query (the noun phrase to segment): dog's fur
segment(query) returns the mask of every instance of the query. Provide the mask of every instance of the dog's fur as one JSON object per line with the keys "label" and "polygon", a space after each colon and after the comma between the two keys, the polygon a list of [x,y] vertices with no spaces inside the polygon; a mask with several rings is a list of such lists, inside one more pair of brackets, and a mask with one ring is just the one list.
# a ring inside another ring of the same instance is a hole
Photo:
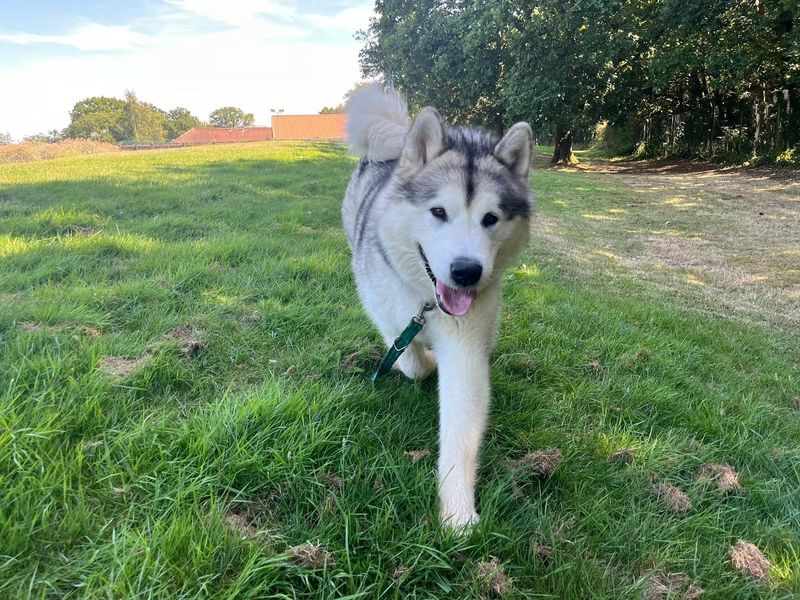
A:
{"label": "dog's fur", "polygon": [[[437,300],[440,307],[426,313],[427,325],[394,366],[414,380],[429,376],[439,366],[440,442],[438,465],[441,519],[456,528],[476,522],[475,485],[480,445],[487,420],[490,400],[489,357],[495,343],[500,297],[501,274],[527,244],[533,203],[529,187],[533,137],[528,123],[516,123],[501,140],[479,129],[447,128],[434,108],[424,108],[409,127],[405,100],[392,89],[375,84],[357,93],[348,104],[348,135],[353,151],[362,157],[349,182],[342,208],[343,225],[352,251],[352,265],[361,301],[389,346],[423,305]],[[465,272],[479,275],[476,283],[462,277]],[[460,264],[472,265],[472,271],[458,271]]]}

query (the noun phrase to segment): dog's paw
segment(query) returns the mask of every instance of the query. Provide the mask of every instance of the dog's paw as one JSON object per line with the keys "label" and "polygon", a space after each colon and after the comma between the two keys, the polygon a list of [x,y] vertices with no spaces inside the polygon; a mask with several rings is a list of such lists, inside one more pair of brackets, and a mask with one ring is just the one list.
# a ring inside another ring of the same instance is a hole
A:
{"label": "dog's paw", "polygon": [[442,524],[447,528],[457,533],[464,535],[468,534],[471,530],[473,526],[479,522],[479,514],[473,509],[468,510],[448,511],[441,510],[440,517]]}
{"label": "dog's paw", "polygon": [[410,379],[419,380],[423,380],[432,374],[436,369],[436,361],[432,352],[425,347],[412,346],[401,356],[395,366],[405,375]]}

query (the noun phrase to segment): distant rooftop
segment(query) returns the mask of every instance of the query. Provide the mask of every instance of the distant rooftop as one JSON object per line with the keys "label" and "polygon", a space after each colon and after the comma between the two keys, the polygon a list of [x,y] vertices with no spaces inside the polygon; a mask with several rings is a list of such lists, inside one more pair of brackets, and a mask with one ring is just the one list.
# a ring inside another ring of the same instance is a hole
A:
{"label": "distant rooftop", "polygon": [[272,128],[268,127],[241,127],[229,128],[204,127],[200,128],[192,128],[171,142],[176,144],[185,143],[215,143],[248,142],[271,140],[273,136]]}
{"label": "distant rooftop", "polygon": [[342,114],[318,114],[316,115],[273,115],[272,120],[272,129],[275,140],[345,140],[346,115]]}

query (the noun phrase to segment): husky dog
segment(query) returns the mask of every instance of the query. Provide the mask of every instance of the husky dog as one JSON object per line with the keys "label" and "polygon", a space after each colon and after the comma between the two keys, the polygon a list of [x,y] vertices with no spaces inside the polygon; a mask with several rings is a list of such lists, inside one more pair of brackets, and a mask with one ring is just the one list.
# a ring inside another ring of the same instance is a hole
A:
{"label": "husky dog", "polygon": [[347,106],[347,129],[352,151],[362,157],[350,180],[342,207],[343,224],[352,253],[352,266],[361,300],[388,347],[425,304],[438,307],[425,313],[427,324],[394,365],[409,378],[422,379],[439,367],[440,439],[438,470],[441,520],[449,526],[459,528],[476,522],[475,491],[479,449],[486,425],[490,401],[489,355],[495,345],[502,273],[527,244],[533,204],[529,187],[533,137],[528,123],[517,123],[500,139],[479,129],[446,127],[434,107],[423,108],[409,128],[406,102],[396,91],[376,83],[354,95]]}

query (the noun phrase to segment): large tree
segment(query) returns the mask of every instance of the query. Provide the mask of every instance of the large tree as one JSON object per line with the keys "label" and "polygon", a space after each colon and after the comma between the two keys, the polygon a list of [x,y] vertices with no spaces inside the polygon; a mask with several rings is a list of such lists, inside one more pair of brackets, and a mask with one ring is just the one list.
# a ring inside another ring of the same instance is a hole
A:
{"label": "large tree", "polygon": [[167,114],[151,104],[139,101],[135,93],[129,90],[125,94],[125,112],[126,120],[125,134],[127,140],[138,142],[163,142],[166,138],[166,130]]}
{"label": "large tree", "polygon": [[210,114],[209,119],[212,126],[217,127],[230,128],[235,127],[252,126],[254,122],[254,115],[251,113],[247,113],[236,107],[229,106],[216,109]]}
{"label": "large tree", "polygon": [[204,124],[188,110],[184,108],[178,107],[171,110],[167,113],[167,120],[166,124],[167,136],[168,140],[173,140],[192,128],[200,127]]}
{"label": "large tree", "polygon": [[619,4],[615,1],[599,1],[591,2],[550,0],[533,3],[516,0],[505,0],[506,15],[510,15],[505,29],[509,50],[509,66],[504,72],[500,86],[510,120],[530,120],[541,133],[552,136],[555,148],[553,162],[573,163],[572,140],[577,132],[586,132],[603,115],[603,105],[612,75],[617,41],[608,34],[614,30]]}
{"label": "large tree", "polygon": [[66,137],[95,139],[110,142],[119,141],[124,139],[126,114],[126,102],[115,97],[99,97],[90,97],[77,102],[70,113],[71,121],[66,130]]}
{"label": "large tree", "polygon": [[371,77],[383,76],[404,92],[412,107],[418,108],[427,104],[435,105],[450,121],[481,124],[502,130],[504,122],[504,107],[498,92],[498,83],[507,55],[505,44],[498,31],[502,14],[489,2],[466,3],[453,0],[418,0],[402,1],[377,0],[376,15],[371,21],[369,29],[359,35],[365,44],[361,52],[361,63],[365,75]]}

